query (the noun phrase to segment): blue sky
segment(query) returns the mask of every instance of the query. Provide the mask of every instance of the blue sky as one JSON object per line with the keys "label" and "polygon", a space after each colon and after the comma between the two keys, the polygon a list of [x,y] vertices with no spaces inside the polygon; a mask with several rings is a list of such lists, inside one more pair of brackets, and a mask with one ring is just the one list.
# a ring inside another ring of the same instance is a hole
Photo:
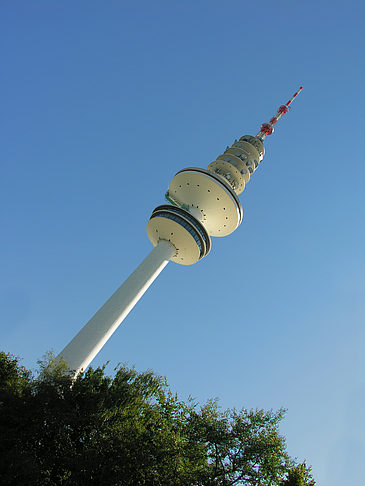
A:
{"label": "blue sky", "polygon": [[266,156],[240,197],[246,213],[242,224],[230,237],[212,239],[212,252],[197,264],[186,268],[170,263],[92,364],[123,362],[142,370],[150,368],[165,376],[182,399],[191,395],[201,402],[219,396],[222,407],[289,409],[281,429],[287,440],[289,453],[312,464],[315,478],[320,486],[341,486],[358,483],[365,453],[363,408],[365,396],[364,271],[365,217],[364,120],[364,4],[359,1],[286,1],[250,3],[242,1],[180,1],[32,2],[2,1],[0,25],[2,68],[0,215],[1,233],[0,301],[1,343],[4,350],[23,357],[25,365],[35,369],[37,360],[50,348],[57,354],[152,249],[144,229],[154,207],[164,202],[164,194],[175,172],[190,165],[205,167],[243,134],[254,134],[301,85],[305,88],[265,144]]}

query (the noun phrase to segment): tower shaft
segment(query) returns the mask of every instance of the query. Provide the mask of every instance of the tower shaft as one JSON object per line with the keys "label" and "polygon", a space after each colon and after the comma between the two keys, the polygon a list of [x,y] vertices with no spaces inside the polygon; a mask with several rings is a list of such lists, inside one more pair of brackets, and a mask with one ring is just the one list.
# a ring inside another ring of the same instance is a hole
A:
{"label": "tower shaft", "polygon": [[159,242],[138,267],[100,309],[96,313],[72,340],[61,352],[57,357],[57,360],[63,359],[67,364],[68,370],[75,370],[76,376],[83,369],[85,370],[90,363],[122,322],[150,286],[165,267],[170,259],[174,256],[176,250],[172,244],[165,240],[160,240]]}
{"label": "tower shaft", "polygon": [[263,144],[265,137],[273,132],[274,126],[282,116],[288,112],[292,102],[302,89],[301,86],[288,102],[280,107],[269,123],[262,124],[260,131],[256,136],[244,135],[231,146],[205,169],[194,167],[185,168],[174,175],[165,196],[169,203],[155,207],[147,224],[147,233],[151,242],[155,247],[141,264],[63,350],[57,358],[65,360],[70,371],[74,370],[76,375],[87,367],[162,270],[170,260],[181,265],[191,265],[205,257],[211,249],[211,237],[223,237],[232,233],[242,223],[243,209],[238,196],[243,190],[262,160],[265,152]]}

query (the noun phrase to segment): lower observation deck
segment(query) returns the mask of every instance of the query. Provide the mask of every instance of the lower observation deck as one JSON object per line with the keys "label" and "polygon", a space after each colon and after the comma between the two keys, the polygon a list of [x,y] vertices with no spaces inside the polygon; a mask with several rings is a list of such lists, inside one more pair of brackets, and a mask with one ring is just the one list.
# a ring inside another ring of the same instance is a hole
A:
{"label": "lower observation deck", "polygon": [[161,205],[154,209],[147,225],[147,233],[150,240],[155,247],[162,239],[170,242],[174,245],[176,252],[170,260],[183,265],[190,265],[196,262],[208,254],[211,246],[210,237],[202,224],[193,216],[187,211],[179,207],[167,205]]}

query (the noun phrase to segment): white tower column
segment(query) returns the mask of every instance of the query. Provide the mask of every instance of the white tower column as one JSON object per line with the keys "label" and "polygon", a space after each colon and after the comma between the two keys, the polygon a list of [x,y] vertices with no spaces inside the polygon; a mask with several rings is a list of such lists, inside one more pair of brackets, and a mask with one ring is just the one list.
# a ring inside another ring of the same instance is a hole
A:
{"label": "white tower column", "polygon": [[176,251],[174,246],[169,242],[161,239],[155,247],[137,268],[119,288],[88,322],[65,348],[61,352],[57,357],[58,360],[63,359],[67,364],[69,370],[75,370],[76,376],[83,369],[85,370],[90,363],[143,295],[174,255]]}
{"label": "white tower column", "polygon": [[266,136],[272,134],[277,121],[289,111],[292,102],[302,89],[301,86],[290,100],[280,107],[269,123],[262,124],[260,131],[256,136],[244,135],[230,147],[205,169],[197,167],[190,167],[179,171],[172,180],[165,196],[169,204],[158,205],[153,211],[147,225],[147,234],[155,248],[132,274],[57,357],[66,361],[69,370],[75,370],[76,375],[82,369],[86,368],[170,260],[181,265],[192,265],[206,256],[211,248],[211,236],[223,237],[232,233],[242,223],[243,209],[238,197],[263,158],[265,153],[263,142]]}

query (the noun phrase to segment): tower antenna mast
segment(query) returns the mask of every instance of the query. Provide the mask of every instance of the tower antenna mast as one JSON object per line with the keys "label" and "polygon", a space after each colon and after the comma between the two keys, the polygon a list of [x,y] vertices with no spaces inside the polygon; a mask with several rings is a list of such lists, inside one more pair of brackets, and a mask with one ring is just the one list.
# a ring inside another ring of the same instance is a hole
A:
{"label": "tower antenna mast", "polygon": [[292,97],[286,104],[282,105],[278,108],[277,112],[271,119],[268,123],[262,123],[260,130],[256,136],[258,138],[263,141],[267,135],[271,135],[274,131],[274,126],[279,120],[283,116],[291,109],[290,105],[300,92],[302,91],[303,87],[301,86]]}
{"label": "tower antenna mast", "polygon": [[243,209],[238,196],[243,190],[262,160],[265,152],[263,142],[266,136],[273,133],[275,125],[281,117],[289,111],[290,105],[302,89],[301,86],[290,100],[280,107],[269,123],[264,123],[256,136],[244,135],[222,154],[206,168],[189,167],[179,171],[172,179],[165,197],[170,204],[163,204],[154,209],[147,224],[147,234],[154,248],[138,267],[61,352],[56,358],[66,362],[69,371],[76,375],[87,367],[170,260],[181,265],[192,265],[209,253],[211,246],[211,236],[222,237],[234,232],[243,220]]}

